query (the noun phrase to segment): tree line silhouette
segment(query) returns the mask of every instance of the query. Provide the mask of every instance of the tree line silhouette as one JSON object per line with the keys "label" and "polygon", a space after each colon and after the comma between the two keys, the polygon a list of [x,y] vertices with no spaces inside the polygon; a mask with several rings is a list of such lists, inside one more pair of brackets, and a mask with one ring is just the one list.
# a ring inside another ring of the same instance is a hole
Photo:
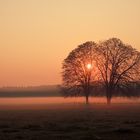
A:
{"label": "tree line silhouette", "polygon": [[94,95],[99,96],[102,94],[105,94],[107,99],[107,103],[110,104],[113,96],[121,95],[126,96],[133,96],[138,95],[139,90],[140,72],[140,52],[138,51],[130,45],[126,44],[123,43],[120,39],[116,38],[112,38],[104,41],[101,41],[98,43],[91,41],[86,42],[80,45],[69,53],[69,54],[62,64],[62,82],[63,80],[62,87],[62,91],[64,96],[85,96],[87,105],[89,103],[88,99],[90,95]]}

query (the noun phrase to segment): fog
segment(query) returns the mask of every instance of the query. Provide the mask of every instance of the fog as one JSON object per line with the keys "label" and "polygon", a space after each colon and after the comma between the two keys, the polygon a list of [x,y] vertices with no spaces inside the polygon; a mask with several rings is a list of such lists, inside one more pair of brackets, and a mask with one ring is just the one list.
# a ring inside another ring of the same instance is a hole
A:
{"label": "fog", "polygon": [[[71,97],[67,98],[61,97],[14,97],[12,98],[6,97],[2,98],[0,98],[0,105],[40,105],[61,104],[79,104],[83,103],[84,105],[85,101],[85,98],[83,97]],[[140,103],[140,99],[139,98],[135,98],[119,97],[115,97],[113,98],[112,99],[112,104],[121,103]],[[89,100],[90,103],[95,104],[101,104],[106,103],[106,98],[104,97],[90,97]]]}

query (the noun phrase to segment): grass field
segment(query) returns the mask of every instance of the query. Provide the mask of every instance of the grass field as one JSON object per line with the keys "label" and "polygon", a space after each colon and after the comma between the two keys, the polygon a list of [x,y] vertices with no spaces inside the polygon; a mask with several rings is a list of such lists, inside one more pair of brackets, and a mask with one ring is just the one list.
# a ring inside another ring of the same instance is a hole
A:
{"label": "grass field", "polygon": [[83,103],[55,103],[53,104],[19,104],[21,105],[16,104],[2,105],[0,107],[0,140],[64,140],[122,140],[140,140],[140,104],[136,103],[130,104],[132,103],[114,103],[109,106],[103,103],[97,104],[93,103],[87,106]]}

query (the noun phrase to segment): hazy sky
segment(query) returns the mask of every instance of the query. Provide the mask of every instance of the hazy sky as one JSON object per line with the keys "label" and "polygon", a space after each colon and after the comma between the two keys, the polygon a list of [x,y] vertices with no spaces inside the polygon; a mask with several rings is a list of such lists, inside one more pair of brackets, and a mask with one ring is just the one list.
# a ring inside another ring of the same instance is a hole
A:
{"label": "hazy sky", "polygon": [[84,42],[89,40],[96,41],[103,40],[107,39],[111,37],[117,37],[125,42],[130,44],[139,50],[140,50],[140,0],[0,0],[0,86],[19,86],[53,84],[57,84],[61,83],[61,64],[63,60],[68,54],[69,52],[80,44]]}

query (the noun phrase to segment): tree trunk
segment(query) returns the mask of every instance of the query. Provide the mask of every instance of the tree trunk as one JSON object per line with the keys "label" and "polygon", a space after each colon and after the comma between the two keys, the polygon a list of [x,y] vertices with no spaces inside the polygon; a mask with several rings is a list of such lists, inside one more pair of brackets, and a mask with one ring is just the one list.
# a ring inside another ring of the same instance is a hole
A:
{"label": "tree trunk", "polygon": [[110,105],[111,103],[111,97],[107,97],[107,104]]}
{"label": "tree trunk", "polygon": [[111,104],[112,92],[112,90],[108,88],[106,90],[107,103],[109,106]]}
{"label": "tree trunk", "polygon": [[86,95],[86,105],[90,104],[89,103],[89,97],[90,96]]}
{"label": "tree trunk", "polygon": [[89,86],[87,89],[87,85],[84,90],[85,94],[86,101],[86,105],[90,104],[89,103]]}

